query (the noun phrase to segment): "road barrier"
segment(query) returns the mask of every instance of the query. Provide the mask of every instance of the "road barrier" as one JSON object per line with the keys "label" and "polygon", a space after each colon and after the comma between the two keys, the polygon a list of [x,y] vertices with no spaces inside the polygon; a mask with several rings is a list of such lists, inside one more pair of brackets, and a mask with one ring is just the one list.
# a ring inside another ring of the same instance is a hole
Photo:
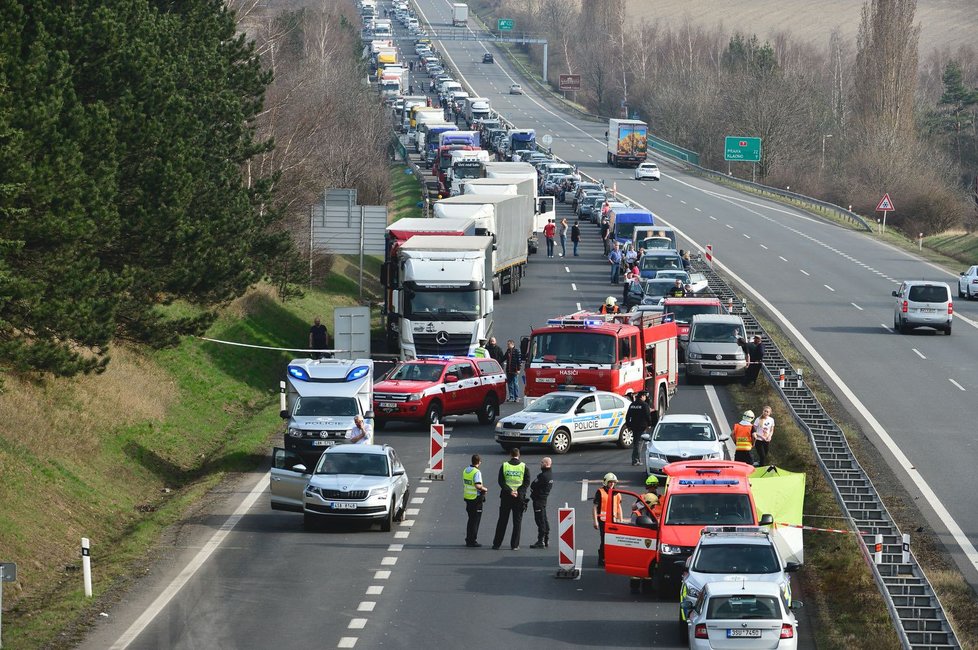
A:
{"label": "road barrier", "polygon": [[432,424],[430,427],[430,453],[428,465],[425,474],[427,477],[435,480],[444,480],[444,459],[445,437],[445,429],[443,424]]}
{"label": "road barrier", "polygon": [[580,577],[580,570],[577,566],[577,556],[575,534],[575,509],[570,507],[565,503],[564,507],[558,509],[558,569],[556,577],[563,578],[576,579]]}

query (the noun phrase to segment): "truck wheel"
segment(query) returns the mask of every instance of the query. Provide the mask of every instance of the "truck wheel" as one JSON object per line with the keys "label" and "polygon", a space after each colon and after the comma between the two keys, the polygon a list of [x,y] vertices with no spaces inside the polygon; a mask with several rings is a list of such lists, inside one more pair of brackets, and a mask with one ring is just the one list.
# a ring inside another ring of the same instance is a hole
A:
{"label": "truck wheel", "polygon": [[619,449],[631,448],[634,440],[634,433],[624,425],[622,425],[616,443]]}
{"label": "truck wheel", "polygon": [[442,420],[442,408],[440,402],[434,401],[430,403],[425,415],[425,421],[428,425],[435,424],[440,424]]}
{"label": "truck wheel", "polygon": [[612,155],[609,153],[607,153],[607,164],[611,165],[612,163]]}
{"label": "truck wheel", "polygon": [[660,391],[657,408],[655,415],[656,419],[653,426],[657,425],[660,420],[664,417],[667,409],[667,403],[664,389]]}
{"label": "truck wheel", "polygon": [[496,420],[499,414],[498,399],[494,393],[487,395],[481,408],[477,413],[478,419],[481,424],[493,424]]}
{"label": "truck wheel", "polygon": [[512,270],[511,270],[508,277],[508,280],[502,282],[502,293],[506,294],[510,294],[514,293],[514,287],[513,289],[514,279],[514,275]]}
{"label": "truck wheel", "polygon": [[551,442],[551,447],[554,453],[559,455],[567,453],[571,447],[572,441],[570,433],[567,429],[559,428],[553,435]]}

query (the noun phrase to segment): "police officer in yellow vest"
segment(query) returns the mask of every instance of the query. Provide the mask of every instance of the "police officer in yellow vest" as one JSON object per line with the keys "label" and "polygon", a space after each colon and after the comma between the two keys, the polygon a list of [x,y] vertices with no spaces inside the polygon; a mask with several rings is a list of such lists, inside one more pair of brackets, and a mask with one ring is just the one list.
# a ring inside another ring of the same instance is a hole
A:
{"label": "police officer in yellow vest", "polygon": [[471,458],[471,464],[462,471],[463,493],[467,516],[466,536],[465,541],[467,547],[478,547],[482,546],[477,541],[478,530],[480,525],[484,501],[488,488],[484,486],[480,468],[481,458],[479,454],[473,454]]}
{"label": "police officer in yellow vest", "polygon": [[526,493],[530,483],[530,477],[525,464],[520,459],[520,453],[518,448],[514,448],[511,452],[511,458],[501,466],[498,479],[501,490],[500,497],[500,509],[492,547],[494,551],[499,549],[503,541],[511,514],[512,515],[513,527],[510,544],[512,550],[519,550],[522,517],[526,507]]}
{"label": "police officer in yellow vest", "polygon": [[732,429],[732,434],[735,445],[735,455],[734,460],[753,465],[753,458],[752,451],[754,444],[754,429],[753,424],[754,414],[752,410],[748,410],[743,413],[741,421],[734,425]]}

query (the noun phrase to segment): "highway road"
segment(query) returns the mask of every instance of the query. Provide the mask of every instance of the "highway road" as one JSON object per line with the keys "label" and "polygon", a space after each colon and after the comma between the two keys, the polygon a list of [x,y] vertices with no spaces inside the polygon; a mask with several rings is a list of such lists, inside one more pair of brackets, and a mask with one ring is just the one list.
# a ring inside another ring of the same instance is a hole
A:
{"label": "highway road", "polygon": [[[524,81],[525,95],[508,95],[509,84],[522,81],[498,51],[494,66],[480,63],[487,46],[477,41],[444,41],[440,43],[468,83],[519,127],[554,136],[552,151],[589,175],[616,183],[619,192],[647,208],[685,235],[686,244],[695,250],[712,243],[717,260],[743,286],[750,304],[764,303],[855,416],[915,497],[932,527],[938,532],[969,581],[978,587],[978,500],[973,499],[972,473],[978,445],[969,405],[978,389],[978,304],[957,299],[953,333],[950,337],[924,329],[908,336],[893,333],[893,291],[901,280],[923,278],[948,282],[956,296],[956,275],[862,232],[856,232],[792,208],[723,187],[686,173],[662,157],[663,181],[633,181],[631,169],[614,169],[606,164],[605,124],[583,120],[547,101]],[[440,0],[420,0],[418,4],[435,31],[447,29],[450,3]]]}

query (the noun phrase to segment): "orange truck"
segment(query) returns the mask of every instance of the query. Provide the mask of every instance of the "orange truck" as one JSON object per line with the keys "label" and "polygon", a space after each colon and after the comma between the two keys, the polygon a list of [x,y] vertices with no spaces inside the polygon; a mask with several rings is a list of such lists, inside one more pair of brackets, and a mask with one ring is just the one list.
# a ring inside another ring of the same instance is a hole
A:
{"label": "orange truck", "polygon": [[[752,494],[748,477],[755,469],[750,465],[734,461],[691,461],[671,463],[663,468],[667,478],[665,492],[655,513],[642,503],[631,521],[605,523],[605,569],[608,573],[624,575],[634,579],[652,579],[652,587],[661,594],[664,586],[678,585],[688,557],[692,554],[704,526],[745,526],[768,525],[774,523],[771,515],[758,513]],[[616,489],[627,505],[629,496],[640,502],[640,494]]]}

